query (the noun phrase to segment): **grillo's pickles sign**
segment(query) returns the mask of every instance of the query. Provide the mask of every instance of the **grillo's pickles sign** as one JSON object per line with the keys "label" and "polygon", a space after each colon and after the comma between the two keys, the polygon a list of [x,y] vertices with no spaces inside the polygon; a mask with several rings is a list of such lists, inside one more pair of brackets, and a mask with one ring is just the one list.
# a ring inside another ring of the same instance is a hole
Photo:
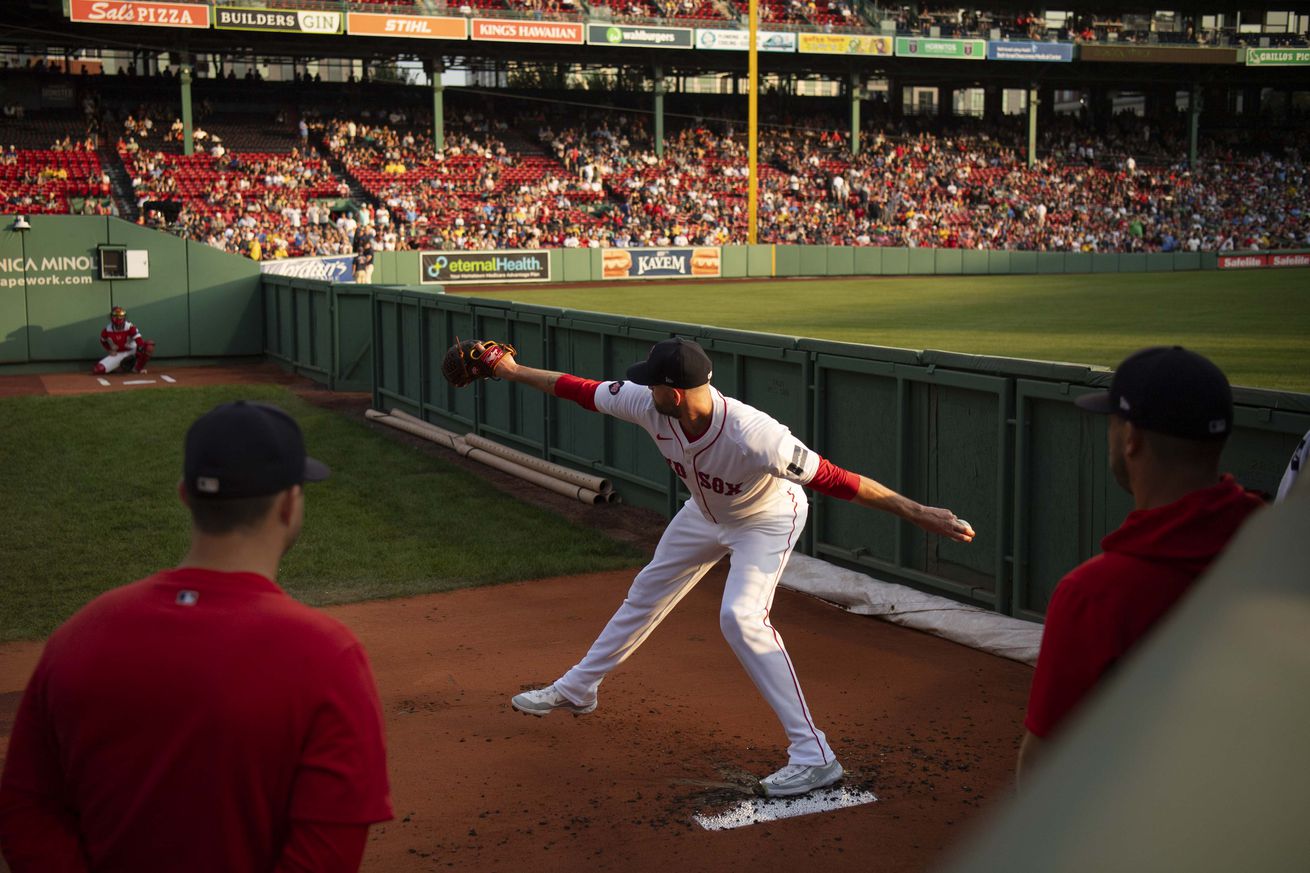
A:
{"label": "grillo's pickles sign", "polygon": [[421,282],[426,283],[517,282],[550,281],[550,257],[546,250],[500,250],[482,252],[425,252],[420,254]]}

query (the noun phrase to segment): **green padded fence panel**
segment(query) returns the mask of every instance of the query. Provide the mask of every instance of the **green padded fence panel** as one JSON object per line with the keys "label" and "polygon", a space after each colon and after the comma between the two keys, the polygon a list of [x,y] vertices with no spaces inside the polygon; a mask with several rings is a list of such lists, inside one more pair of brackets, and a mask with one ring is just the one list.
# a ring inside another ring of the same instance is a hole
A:
{"label": "green padded fence panel", "polygon": [[563,255],[565,250],[557,248],[553,248],[548,250],[550,273],[552,282],[562,282],[564,274],[564,264]]}
{"label": "green padded fence panel", "polygon": [[989,273],[989,252],[981,250],[965,250],[962,252],[961,273],[975,275],[981,275]]}
{"label": "green padded fence panel", "polygon": [[1148,272],[1171,272],[1174,268],[1174,253],[1151,253],[1146,255],[1147,265]]}
{"label": "green padded fence panel", "polygon": [[394,262],[395,272],[392,282],[399,285],[418,285],[422,284],[420,253],[415,251],[398,252]]}
{"label": "green padded fence panel", "polygon": [[882,250],[882,275],[907,275],[910,271],[910,249],[903,247],[887,247]]}
{"label": "green padded fence panel", "polygon": [[26,275],[29,356],[32,361],[68,360],[97,360],[105,354],[99,343],[99,331],[107,324],[111,298],[111,284],[98,278],[98,246],[107,241],[107,218],[97,217],[36,215],[28,218],[33,229],[25,233],[25,256],[36,269]]}
{"label": "green padded fence panel", "polygon": [[1011,251],[1010,256],[1010,272],[1017,274],[1036,274],[1038,269],[1038,253],[1031,251]]}
{"label": "green padded fence panel", "polygon": [[959,249],[935,249],[935,273],[939,275],[957,275],[963,273],[963,252]]}
{"label": "green padded fence panel", "polygon": [[1218,269],[1218,253],[1214,252],[1201,252],[1200,268],[1206,270]]}
{"label": "green padded fence panel", "polygon": [[0,269],[0,363],[23,363],[29,360],[28,335],[29,331],[27,310],[25,272],[22,268],[25,234],[11,229],[15,217],[11,215],[0,215],[0,260],[7,264],[16,263],[17,269]]}
{"label": "green padded fence panel", "polygon": [[768,277],[773,275],[773,263],[774,253],[772,245],[750,245],[746,247],[748,252],[748,275],[754,277]]}
{"label": "green padded fence panel", "polygon": [[299,282],[292,285],[291,296],[291,309],[293,342],[292,363],[304,368],[315,368],[319,366],[316,353],[317,334],[315,312],[316,308],[315,291]]}
{"label": "green padded fence panel", "polygon": [[726,278],[738,278],[747,276],[749,271],[748,266],[748,252],[744,245],[722,246],[721,263],[721,275]]}
{"label": "green padded fence panel", "polygon": [[573,248],[563,250],[563,282],[584,282],[592,280],[591,254],[589,250]]}
{"label": "green padded fence panel", "polygon": [[828,265],[827,254],[827,247],[806,245],[800,247],[799,276],[823,276],[827,274]]}
{"label": "green padded fence panel", "polygon": [[1004,250],[990,250],[987,252],[988,258],[988,270],[990,274],[1009,274],[1011,271],[1011,252]]}
{"label": "green padded fence panel", "polygon": [[1064,254],[1064,265],[1063,272],[1072,274],[1080,274],[1093,272],[1092,254],[1084,252],[1069,252]]}
{"label": "green padded fence panel", "polygon": [[1112,273],[1119,272],[1119,255],[1115,253],[1092,253],[1092,272],[1097,273]]}
{"label": "green padded fence panel", "polygon": [[935,249],[911,248],[908,252],[908,274],[913,275],[931,275],[935,272],[936,264]]}
{"label": "green padded fence panel", "polygon": [[595,249],[587,249],[589,256],[589,272],[592,280],[600,280],[604,278],[603,263],[604,250],[597,248]]}
{"label": "green padded fence panel", "polygon": [[[505,403],[509,415],[506,433],[492,435],[543,457],[549,446],[549,436],[547,426],[547,396],[538,390],[502,383],[510,388]],[[547,339],[547,313],[553,311],[538,307],[516,306],[506,311],[506,331],[503,335],[516,347],[525,361],[544,362]],[[480,319],[480,329],[487,336],[496,322],[495,318]],[[489,385],[489,392],[484,392],[483,399],[496,397]],[[491,415],[485,415],[482,420],[490,423]]]}
{"label": "green padded fence panel", "polygon": [[1186,270],[1197,270],[1201,269],[1201,252],[1177,252],[1173,254],[1174,260],[1173,268],[1175,271]]}
{"label": "green padded fence panel", "polygon": [[[1233,473],[1245,487],[1271,494],[1276,492],[1287,462],[1302,436],[1310,429],[1310,399],[1305,396],[1239,389],[1235,393],[1235,427],[1222,455],[1221,470]],[[1272,409],[1272,405],[1294,404],[1300,405],[1300,411]],[[1266,404],[1263,408],[1253,408],[1243,403],[1247,399]]]}
{"label": "green padded fence panel", "polygon": [[189,284],[190,338],[190,354],[199,357],[259,354],[263,348],[265,329],[272,331],[272,325],[264,326],[264,310],[261,304],[261,284],[258,264],[248,259],[234,256],[198,242],[188,241],[186,245]]}
{"label": "green padded fence panel", "polygon": [[795,276],[802,275],[801,268],[801,255],[802,247],[793,245],[776,245],[775,249],[776,253],[776,276]]}
{"label": "green padded fence panel", "polygon": [[357,392],[371,390],[373,381],[372,357],[373,332],[371,292],[351,284],[334,286],[333,347],[336,351],[332,390]]}
{"label": "green padded fence panel", "polygon": [[1061,252],[1036,252],[1037,272],[1041,274],[1061,274],[1065,272],[1065,253]]}
{"label": "green padded fence panel", "polygon": [[[486,380],[477,383],[475,392],[478,402],[476,419],[479,424],[479,430],[494,438],[509,437],[511,442],[518,442],[515,426],[516,409],[511,405],[511,391],[515,386],[507,382]],[[509,310],[512,304],[502,301],[479,301],[472,309],[473,321],[470,336],[506,337],[513,343],[516,337],[511,325]],[[436,351],[435,343],[430,349]]]}
{"label": "green padded fence panel", "polygon": [[377,251],[374,257],[374,276],[375,284],[388,285],[396,283],[397,261],[401,253],[390,251]]}
{"label": "green padded fence panel", "polygon": [[187,248],[185,240],[119,220],[108,221],[108,244],[149,250],[149,279],[114,280],[110,283],[112,303],[126,309],[130,319],[146,338],[156,341],[156,355],[163,358],[190,356],[190,319],[188,295],[182,292],[187,286]]}
{"label": "green padded fence panel", "polygon": [[827,275],[836,276],[848,276],[854,274],[854,248],[847,246],[827,246]]}
{"label": "green padded fence panel", "polygon": [[714,366],[714,383],[721,391],[765,412],[792,429],[793,433],[807,441],[809,433],[808,355],[795,349],[795,338],[712,328],[703,331],[699,339],[711,356]]}
{"label": "green padded fence panel", "polygon": [[298,349],[297,325],[295,307],[295,289],[293,284],[277,285],[277,322],[276,327],[279,337],[279,348],[283,350],[284,357],[288,360],[294,360]]}
{"label": "green padded fence panel", "polygon": [[265,353],[279,358],[285,357],[281,344],[280,332],[277,328],[278,324],[278,287],[283,280],[279,277],[261,277],[262,291],[262,312],[264,328],[264,347]]}
{"label": "green padded fence panel", "polygon": [[883,247],[863,246],[854,249],[854,271],[856,275],[869,276],[881,275],[883,271]]}
{"label": "green padded fence panel", "polygon": [[1126,253],[1118,255],[1119,267],[1119,272],[1146,272],[1148,267],[1147,262],[1148,255],[1144,253]]}

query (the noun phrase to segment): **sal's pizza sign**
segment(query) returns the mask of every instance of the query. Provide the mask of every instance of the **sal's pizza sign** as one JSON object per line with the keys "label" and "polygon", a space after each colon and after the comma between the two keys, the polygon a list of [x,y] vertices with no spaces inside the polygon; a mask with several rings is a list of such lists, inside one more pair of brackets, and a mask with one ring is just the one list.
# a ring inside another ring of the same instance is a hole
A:
{"label": "sal's pizza sign", "polygon": [[159,2],[151,0],[69,0],[69,16],[71,21],[85,23],[193,28],[204,29],[210,26],[210,8],[207,4]]}

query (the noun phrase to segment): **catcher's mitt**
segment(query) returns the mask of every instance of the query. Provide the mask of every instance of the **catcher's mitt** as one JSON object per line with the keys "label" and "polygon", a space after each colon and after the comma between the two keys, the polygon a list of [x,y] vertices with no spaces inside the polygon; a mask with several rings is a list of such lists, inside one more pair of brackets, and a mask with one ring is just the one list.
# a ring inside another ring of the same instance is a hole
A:
{"label": "catcher's mitt", "polygon": [[491,340],[480,341],[470,340],[460,341],[456,337],[456,342],[447,351],[442,363],[442,374],[452,386],[462,387],[480,378],[493,378],[496,365],[505,354],[517,354],[515,347],[509,344]]}

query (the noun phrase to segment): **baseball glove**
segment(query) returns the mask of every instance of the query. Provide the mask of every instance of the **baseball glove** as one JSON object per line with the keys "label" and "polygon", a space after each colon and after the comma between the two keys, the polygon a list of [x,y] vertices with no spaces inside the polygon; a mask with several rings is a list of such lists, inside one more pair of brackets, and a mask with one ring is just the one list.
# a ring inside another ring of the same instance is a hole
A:
{"label": "baseball glove", "polygon": [[455,387],[463,387],[478,379],[493,378],[496,365],[505,354],[516,355],[517,351],[513,345],[492,340],[479,341],[471,340],[460,341],[456,336],[456,342],[447,351],[442,363],[442,373],[448,383]]}

